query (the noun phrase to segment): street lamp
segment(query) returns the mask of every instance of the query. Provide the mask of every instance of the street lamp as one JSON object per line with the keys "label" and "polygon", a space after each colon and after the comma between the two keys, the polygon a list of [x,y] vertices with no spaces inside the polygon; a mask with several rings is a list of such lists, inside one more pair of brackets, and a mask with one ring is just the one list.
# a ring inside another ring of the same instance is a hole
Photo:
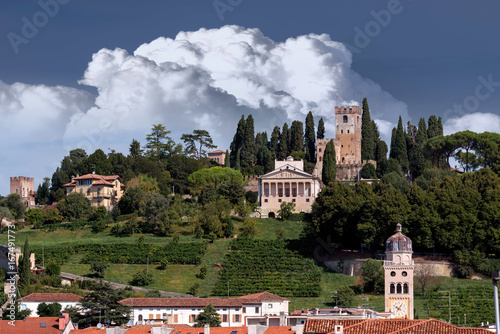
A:
{"label": "street lamp", "polygon": [[496,334],[500,334],[500,316],[499,311],[498,290],[498,286],[497,284],[500,279],[500,272],[497,271],[492,273],[493,290],[494,294],[495,317]]}

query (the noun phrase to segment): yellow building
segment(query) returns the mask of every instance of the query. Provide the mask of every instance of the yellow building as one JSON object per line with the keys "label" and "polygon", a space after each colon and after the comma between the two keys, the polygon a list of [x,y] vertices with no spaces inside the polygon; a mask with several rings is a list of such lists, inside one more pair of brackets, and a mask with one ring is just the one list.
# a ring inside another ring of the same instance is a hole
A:
{"label": "yellow building", "polygon": [[295,203],[295,208],[294,212],[309,212],[314,201],[320,191],[320,180],[309,173],[304,172],[303,161],[294,161],[292,157],[288,157],[285,161],[275,161],[275,170],[259,177],[258,182],[258,194],[260,211],[262,217],[268,217],[272,218],[276,217],[282,203],[287,202]]}
{"label": "yellow building", "polygon": [[96,174],[86,174],[86,175],[74,177],[70,183],[63,185],[66,189],[66,194],[75,193],[80,193],[86,196],[94,207],[103,206],[112,211],[113,206],[117,203],[123,194],[122,186],[124,186],[123,181],[120,176],[116,175],[108,176],[104,176]]}

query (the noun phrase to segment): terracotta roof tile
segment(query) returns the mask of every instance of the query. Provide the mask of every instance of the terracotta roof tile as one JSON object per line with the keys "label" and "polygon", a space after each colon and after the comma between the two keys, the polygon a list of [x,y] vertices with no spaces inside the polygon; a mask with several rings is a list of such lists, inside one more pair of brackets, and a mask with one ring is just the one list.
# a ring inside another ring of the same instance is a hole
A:
{"label": "terracotta roof tile", "polygon": [[[16,320],[13,325],[9,324],[10,321],[4,320],[0,321],[0,333],[5,334],[17,334],[21,333],[26,334],[62,333],[59,329],[59,321],[58,317],[29,317],[24,320]],[[41,327],[41,323],[45,323],[45,327]]]}
{"label": "terracotta roof tile", "polygon": [[265,291],[265,292],[256,293],[238,297],[238,298],[243,299],[255,299],[261,301],[280,301],[280,302],[284,301],[288,301],[287,299],[277,295]]}
{"label": "terracotta roof tile", "polygon": [[20,299],[21,301],[26,302],[78,302],[83,298],[75,294],[69,293],[33,293]]}
{"label": "terracotta roof tile", "polygon": [[304,333],[312,332],[317,333],[329,333],[334,332],[335,326],[338,325],[345,327],[351,326],[360,323],[366,320],[360,319],[328,319],[320,318],[318,319],[308,319],[304,327]]}
{"label": "terracotta roof tile", "polygon": [[423,320],[394,319],[367,319],[359,323],[344,328],[344,334],[363,334],[367,333],[374,334],[382,334],[391,333],[414,325],[423,322]]}
{"label": "terracotta roof tile", "polygon": [[246,303],[259,303],[259,300],[254,300],[235,298],[130,298],[119,301],[125,305],[139,307],[204,307],[211,304],[215,307],[242,307]]}

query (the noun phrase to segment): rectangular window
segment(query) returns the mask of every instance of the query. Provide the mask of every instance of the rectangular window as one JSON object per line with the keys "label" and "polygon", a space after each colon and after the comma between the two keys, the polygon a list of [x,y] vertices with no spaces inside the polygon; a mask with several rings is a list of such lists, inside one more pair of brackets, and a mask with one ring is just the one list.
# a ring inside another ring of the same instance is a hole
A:
{"label": "rectangular window", "polygon": [[227,314],[223,314],[222,317],[222,322],[228,322],[228,315]]}
{"label": "rectangular window", "polygon": [[233,315],[233,322],[237,322],[237,323],[241,322],[240,317],[240,315],[236,314],[237,315]]}
{"label": "rectangular window", "polygon": [[268,308],[273,308],[273,305],[272,304],[268,304]]}
{"label": "rectangular window", "polygon": [[259,311],[259,307],[255,307],[255,313],[257,313],[258,315]]}
{"label": "rectangular window", "polygon": [[268,203],[268,199],[264,199],[264,202],[267,203]]}
{"label": "rectangular window", "polygon": [[161,320],[161,314],[156,314],[156,319]]}
{"label": "rectangular window", "polygon": [[243,307],[242,309],[242,313],[246,313],[246,307]]}
{"label": "rectangular window", "polygon": [[309,202],[311,200],[308,198],[307,197],[306,202]]}
{"label": "rectangular window", "polygon": [[278,202],[281,203],[282,201],[282,199],[278,199]]}
{"label": "rectangular window", "polygon": [[189,316],[189,322],[191,323],[195,323],[196,321],[196,315],[192,314]]}
{"label": "rectangular window", "polygon": [[149,318],[147,319],[151,319],[149,320],[154,319],[154,314],[149,314]]}
{"label": "rectangular window", "polygon": [[178,323],[178,314],[174,314],[174,323]]}
{"label": "rectangular window", "polygon": [[295,203],[296,201],[296,199],[292,199],[292,202]]}

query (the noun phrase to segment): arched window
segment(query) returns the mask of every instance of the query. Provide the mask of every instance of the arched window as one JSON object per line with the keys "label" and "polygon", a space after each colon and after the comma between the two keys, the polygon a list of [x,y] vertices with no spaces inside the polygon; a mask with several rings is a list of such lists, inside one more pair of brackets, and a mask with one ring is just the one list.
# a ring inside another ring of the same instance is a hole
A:
{"label": "arched window", "polygon": [[319,161],[322,161],[322,157],[319,157]]}
{"label": "arched window", "polygon": [[402,287],[400,283],[398,283],[397,286],[397,293],[400,294],[402,293]]}
{"label": "arched window", "polygon": [[347,130],[348,135],[350,132],[350,130]]}
{"label": "arched window", "polygon": [[403,288],[403,292],[404,294],[408,294],[409,292],[409,288],[408,283],[404,283]]}
{"label": "arched window", "polygon": [[341,130],[341,134],[343,134],[343,130]]}
{"label": "arched window", "polygon": [[395,287],[394,283],[391,283],[390,286],[390,293],[393,294],[395,293]]}
{"label": "arched window", "polygon": [[143,320],[143,316],[141,315],[138,316],[138,321],[142,321]]}
{"label": "arched window", "polygon": [[343,123],[348,123],[348,116],[345,116],[344,114],[343,119]]}

